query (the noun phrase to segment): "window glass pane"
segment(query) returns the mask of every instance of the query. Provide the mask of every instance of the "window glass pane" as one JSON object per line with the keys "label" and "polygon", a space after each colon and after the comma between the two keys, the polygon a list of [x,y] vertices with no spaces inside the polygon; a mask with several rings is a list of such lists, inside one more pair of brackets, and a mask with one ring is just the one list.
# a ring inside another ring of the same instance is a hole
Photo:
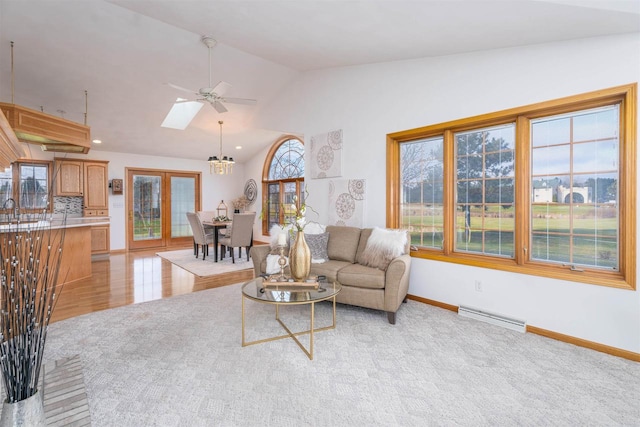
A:
{"label": "window glass pane", "polygon": [[20,164],[20,186],[19,207],[26,209],[43,209],[47,207],[48,203],[48,166],[37,164]]}
{"label": "window glass pane", "polygon": [[617,255],[617,242],[615,238],[598,238],[594,236],[576,236],[573,240],[573,248],[572,246],[573,258],[572,263],[576,264],[585,265],[607,269],[617,269],[618,262]]}
{"label": "window glass pane", "polygon": [[538,147],[565,144],[569,143],[570,139],[570,119],[565,117],[559,117],[550,119],[540,122],[535,129],[532,129],[532,147]]}
{"label": "window glass pane", "polygon": [[532,173],[534,176],[539,175],[565,174],[570,172],[569,168],[570,152],[571,147],[568,145],[562,145],[560,146],[546,147],[533,149],[532,154]]}
{"label": "window glass pane", "polygon": [[268,226],[269,230],[274,224],[280,224],[280,185],[277,183],[273,183],[268,185],[268,198],[267,202],[268,204],[267,208],[268,216]]}
{"label": "window glass pane", "polygon": [[11,166],[5,170],[0,169],[0,205],[4,205],[4,204],[8,199],[13,198],[12,193],[12,171]]}
{"label": "window glass pane", "polygon": [[402,194],[400,227],[410,231],[412,245],[435,248],[442,248],[443,229],[443,137],[432,138],[403,143],[400,148],[400,165],[402,177]]}
{"label": "window glass pane", "polygon": [[195,179],[191,177],[176,177],[172,176],[170,179],[171,183],[171,238],[191,236],[192,232],[186,214],[188,212],[195,212]]}
{"label": "window glass pane", "polygon": [[271,162],[269,170],[269,180],[279,180],[283,179],[304,177],[304,146],[298,139],[290,139],[281,144],[274,155]]}
{"label": "window glass pane", "polygon": [[292,208],[292,204],[296,204],[296,188],[297,186],[295,182],[288,182],[283,184],[284,190],[284,206],[282,207],[284,215],[284,224],[292,224],[295,220],[295,212],[296,210]]}
{"label": "window glass pane", "polygon": [[531,227],[533,232],[553,233],[555,234],[563,232],[570,228],[570,206],[563,204],[548,203],[546,204],[536,204],[532,205],[532,216]]}
{"label": "window glass pane", "polygon": [[549,147],[535,140],[541,133],[539,129],[547,129],[549,124],[558,120],[554,117],[537,119],[531,122],[532,151],[533,163],[531,226],[531,259],[617,270],[619,255],[618,241],[619,235],[619,199],[618,188],[619,174],[618,163],[619,149],[618,130],[619,122],[617,106],[582,111],[563,115],[562,120],[567,123],[570,137],[568,145]]}
{"label": "window glass pane", "polygon": [[515,159],[515,123],[501,126],[481,129],[454,134],[456,145],[456,203],[456,228],[455,251],[477,253],[512,258],[514,254],[514,203],[515,181],[514,177]]}
{"label": "window glass pane", "polygon": [[591,110],[576,114],[573,118],[573,138],[574,142],[608,139],[613,139],[617,140],[618,134],[618,108],[610,106],[601,109]]}
{"label": "window glass pane", "polygon": [[585,143],[575,144],[573,148],[573,172],[576,173],[598,171],[604,171],[617,170],[618,166],[618,140],[613,141],[600,141]]}

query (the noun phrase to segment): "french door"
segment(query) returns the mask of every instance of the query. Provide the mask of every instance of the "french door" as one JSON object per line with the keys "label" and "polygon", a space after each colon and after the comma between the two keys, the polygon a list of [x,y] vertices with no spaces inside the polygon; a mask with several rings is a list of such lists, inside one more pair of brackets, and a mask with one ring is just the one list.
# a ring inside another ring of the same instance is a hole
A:
{"label": "french door", "polygon": [[200,210],[201,176],[200,172],[185,172],[127,168],[127,180],[129,191],[127,191],[127,230],[128,250],[188,245],[192,240],[192,233],[186,216],[186,212],[195,212]]}

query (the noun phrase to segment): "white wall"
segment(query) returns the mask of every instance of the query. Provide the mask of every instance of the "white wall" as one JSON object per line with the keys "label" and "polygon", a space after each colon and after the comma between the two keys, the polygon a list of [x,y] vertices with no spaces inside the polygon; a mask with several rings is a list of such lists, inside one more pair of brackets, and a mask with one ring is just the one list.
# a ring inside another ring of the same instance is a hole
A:
{"label": "white wall", "polygon": [[[312,135],[338,129],[344,130],[343,178],[366,178],[367,193],[365,226],[385,226],[385,136],[389,133],[635,82],[640,81],[640,38],[637,34],[589,39],[444,57],[324,70],[305,73],[280,95],[277,102],[269,106],[257,125],[268,128],[282,129],[304,135],[307,142]],[[618,348],[640,353],[640,292],[556,280],[414,258],[412,268],[410,294],[455,305],[464,304],[526,320],[531,325]],[[327,221],[328,180],[308,178],[309,202],[320,214],[320,221]],[[247,178],[252,177],[259,183],[265,151],[246,164]],[[475,292],[474,280],[482,280],[484,292]]]}

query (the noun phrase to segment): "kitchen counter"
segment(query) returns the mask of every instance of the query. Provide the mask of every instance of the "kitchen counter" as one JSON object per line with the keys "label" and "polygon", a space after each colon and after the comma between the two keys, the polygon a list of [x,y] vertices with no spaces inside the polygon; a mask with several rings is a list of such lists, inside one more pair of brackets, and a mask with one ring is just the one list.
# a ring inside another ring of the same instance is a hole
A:
{"label": "kitchen counter", "polygon": [[83,227],[99,225],[110,225],[110,217],[75,217],[71,218],[67,218],[65,223],[64,219],[52,218],[48,220],[34,221],[22,221],[18,223],[0,223],[0,233],[10,231],[19,231],[33,229],[49,228],[53,229]]}
{"label": "kitchen counter", "polygon": [[54,217],[47,220],[0,224],[0,235],[7,233],[23,233],[32,230],[41,230],[45,233],[49,230],[59,230],[64,229],[64,239],[58,284],[68,283],[92,276],[91,259],[91,226],[110,225],[110,217],[69,217],[65,220]]}

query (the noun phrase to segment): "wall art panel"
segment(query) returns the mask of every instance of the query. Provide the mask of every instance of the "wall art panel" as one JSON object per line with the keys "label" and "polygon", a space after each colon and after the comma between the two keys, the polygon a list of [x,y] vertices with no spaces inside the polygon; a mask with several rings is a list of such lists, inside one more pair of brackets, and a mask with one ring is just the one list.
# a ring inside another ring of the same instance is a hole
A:
{"label": "wall art panel", "polygon": [[310,168],[311,178],[320,178],[337,177],[342,176],[342,153],[343,135],[342,130],[337,130],[317,135],[311,137],[310,143],[311,147],[310,156]]}
{"label": "wall art panel", "polygon": [[365,183],[365,179],[339,179],[339,180],[329,180],[329,225],[337,225],[362,227],[364,223]]}

